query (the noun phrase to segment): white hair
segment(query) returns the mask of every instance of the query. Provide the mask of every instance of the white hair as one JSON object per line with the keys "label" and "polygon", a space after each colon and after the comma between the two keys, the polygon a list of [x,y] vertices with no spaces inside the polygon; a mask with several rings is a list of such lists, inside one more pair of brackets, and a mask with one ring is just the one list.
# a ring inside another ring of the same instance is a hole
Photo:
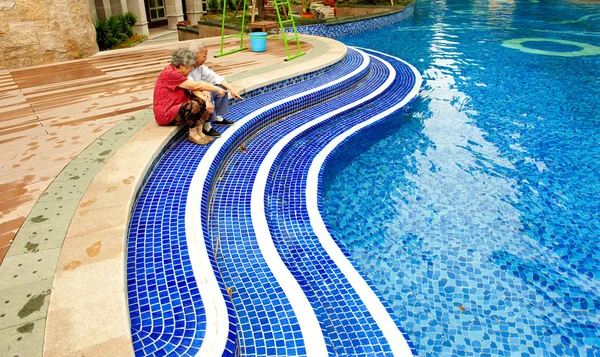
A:
{"label": "white hair", "polygon": [[194,41],[190,44],[189,49],[189,50],[195,53],[197,53],[201,50],[205,48],[206,48],[206,46],[203,41]]}
{"label": "white hair", "polygon": [[185,68],[191,66],[196,62],[197,58],[196,53],[184,48],[181,48],[174,50],[171,56],[171,63],[174,67],[178,67],[182,64]]}

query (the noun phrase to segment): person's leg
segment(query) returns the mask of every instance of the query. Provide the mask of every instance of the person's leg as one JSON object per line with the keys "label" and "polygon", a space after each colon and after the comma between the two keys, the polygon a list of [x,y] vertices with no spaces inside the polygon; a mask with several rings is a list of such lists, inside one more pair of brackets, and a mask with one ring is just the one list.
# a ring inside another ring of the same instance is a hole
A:
{"label": "person's leg", "polygon": [[[211,94],[213,98],[213,103],[215,103],[214,119],[213,124],[218,125],[233,125],[235,122],[225,119],[221,117],[229,112],[229,98],[227,94],[219,98],[217,92],[212,92]],[[219,85],[219,87],[225,89],[224,87]]]}
{"label": "person's leg", "polygon": [[175,124],[185,123],[188,127],[189,131],[188,140],[191,142],[202,145],[210,143],[213,139],[203,134],[201,130],[197,129],[202,127],[203,120],[202,115],[205,111],[205,103],[197,100],[192,100],[181,105],[178,115],[175,117]]}
{"label": "person's leg", "polygon": [[[208,119],[203,126],[203,133],[214,138],[222,136],[218,131],[213,128],[211,124],[219,124],[219,120],[223,120],[216,115],[222,115],[224,110],[225,110],[224,114],[228,112],[228,108],[227,95],[219,97],[217,92],[211,92],[211,100],[214,105],[214,110],[210,115]],[[225,98],[225,105],[223,103]],[[222,108],[225,106],[225,109]],[[222,88],[222,86],[218,86]]]}

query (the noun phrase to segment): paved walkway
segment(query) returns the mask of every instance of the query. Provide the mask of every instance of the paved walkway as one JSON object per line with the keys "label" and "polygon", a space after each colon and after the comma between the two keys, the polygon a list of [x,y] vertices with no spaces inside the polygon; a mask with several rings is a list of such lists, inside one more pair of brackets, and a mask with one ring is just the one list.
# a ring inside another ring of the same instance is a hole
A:
{"label": "paved walkway", "polygon": [[[151,106],[154,83],[158,74],[167,64],[172,50],[184,44],[177,41],[176,33],[165,31],[145,44],[131,49],[103,52],[86,59],[13,70],[0,70],[0,148],[3,153],[0,160],[0,263],[1,264],[19,228],[43,192],[68,163],[100,136],[135,112]],[[257,53],[246,51],[210,60],[206,63],[225,77],[283,61],[285,51],[280,41],[269,41],[269,52]],[[209,58],[218,51],[217,38],[206,42],[209,47]],[[311,45],[303,45],[307,50]]]}
{"label": "paved walkway", "polygon": [[[132,203],[150,162],[157,156],[165,142],[178,131],[173,127],[159,127],[152,121],[152,92],[156,77],[167,64],[172,50],[188,43],[174,41],[172,33],[154,38],[155,43],[122,50],[103,52],[86,59],[27,68],[0,71],[0,148],[3,152],[0,175],[0,290],[0,355],[41,356],[94,355],[132,355],[126,294],[124,243]],[[218,49],[219,38],[204,39],[209,48],[209,65],[223,75],[242,93],[321,68],[337,61],[345,55],[345,46],[335,41],[304,35],[302,49],[308,54],[289,62],[284,61],[286,54],[282,41],[269,41],[267,53],[245,51],[216,59],[212,58]],[[238,47],[233,43],[225,46]]]}

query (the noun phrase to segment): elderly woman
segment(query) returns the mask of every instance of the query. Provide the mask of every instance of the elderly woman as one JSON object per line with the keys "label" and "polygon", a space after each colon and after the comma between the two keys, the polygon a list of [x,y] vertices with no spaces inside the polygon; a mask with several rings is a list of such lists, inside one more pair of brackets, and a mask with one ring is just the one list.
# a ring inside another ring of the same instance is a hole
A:
{"label": "elderly woman", "polygon": [[178,125],[183,123],[187,124],[189,131],[188,141],[204,146],[214,139],[203,134],[202,125],[208,117],[206,110],[206,103],[201,99],[189,94],[193,91],[216,91],[220,97],[227,92],[223,89],[204,82],[198,82],[188,79],[187,76],[192,70],[197,58],[194,52],[182,48],[174,51],[171,56],[171,63],[160,74],[157,80],[154,91],[154,113],[156,122],[160,125]]}

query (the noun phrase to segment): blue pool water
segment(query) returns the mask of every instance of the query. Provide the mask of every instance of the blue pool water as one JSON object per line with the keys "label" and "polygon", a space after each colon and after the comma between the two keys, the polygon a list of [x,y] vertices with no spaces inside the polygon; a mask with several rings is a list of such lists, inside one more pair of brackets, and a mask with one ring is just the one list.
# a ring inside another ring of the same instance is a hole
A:
{"label": "blue pool water", "polygon": [[600,2],[586,1],[416,1],[414,17],[397,25],[341,39],[344,43],[379,50],[399,57],[415,65],[425,77],[421,92],[408,111],[357,137],[337,151],[329,162],[323,180],[325,218],[335,236],[375,285],[392,308],[398,323],[408,332],[421,356],[600,356]]}

